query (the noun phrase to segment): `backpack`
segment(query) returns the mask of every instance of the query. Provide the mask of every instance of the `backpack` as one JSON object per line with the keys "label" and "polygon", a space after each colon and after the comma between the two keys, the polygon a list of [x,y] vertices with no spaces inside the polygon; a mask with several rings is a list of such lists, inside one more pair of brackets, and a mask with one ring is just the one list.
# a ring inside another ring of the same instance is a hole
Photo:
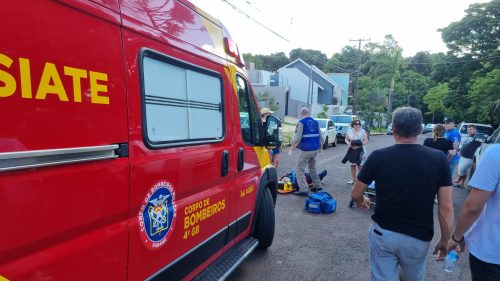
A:
{"label": "backpack", "polygon": [[326,192],[321,191],[316,193],[312,194],[309,195],[304,204],[306,210],[313,213],[331,213],[335,212],[336,208],[336,199],[333,198],[330,194]]}

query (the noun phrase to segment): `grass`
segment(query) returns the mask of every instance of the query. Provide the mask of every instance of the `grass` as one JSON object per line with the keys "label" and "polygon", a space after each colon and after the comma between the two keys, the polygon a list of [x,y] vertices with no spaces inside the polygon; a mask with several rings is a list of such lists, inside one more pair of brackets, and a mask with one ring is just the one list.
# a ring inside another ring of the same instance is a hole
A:
{"label": "grass", "polygon": [[379,129],[378,127],[374,127],[370,128],[370,131],[373,132],[378,132],[383,133],[385,134],[387,129],[382,127],[382,128]]}
{"label": "grass", "polygon": [[282,143],[282,148],[290,146],[294,135],[294,132],[283,132],[282,135],[283,140]]}

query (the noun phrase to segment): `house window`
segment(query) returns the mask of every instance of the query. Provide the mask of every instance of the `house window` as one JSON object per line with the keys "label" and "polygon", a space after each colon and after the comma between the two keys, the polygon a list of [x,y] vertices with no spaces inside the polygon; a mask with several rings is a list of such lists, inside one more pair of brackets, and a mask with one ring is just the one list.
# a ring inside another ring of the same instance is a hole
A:
{"label": "house window", "polygon": [[143,109],[145,117],[145,135],[147,143],[153,147],[211,142],[220,141],[224,135],[224,126],[222,81],[220,76],[216,73],[184,63],[156,53],[145,51],[142,61],[142,87]]}
{"label": "house window", "polygon": [[325,90],[319,87],[317,88],[318,90],[317,103],[320,104],[328,104],[328,102],[326,100],[326,95],[324,91]]}

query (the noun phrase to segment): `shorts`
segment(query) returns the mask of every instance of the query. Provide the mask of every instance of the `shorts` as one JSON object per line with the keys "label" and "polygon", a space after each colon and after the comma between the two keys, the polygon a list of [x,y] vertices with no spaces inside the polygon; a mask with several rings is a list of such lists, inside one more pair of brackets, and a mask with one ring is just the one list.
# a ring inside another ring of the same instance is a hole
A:
{"label": "shorts", "polygon": [[371,276],[371,281],[398,280],[399,274],[405,281],[423,281],[425,276],[428,252],[430,247],[430,241],[422,241],[414,237],[384,229],[374,222],[369,229],[369,241],[370,251],[369,260]]}
{"label": "shorts", "polygon": [[277,155],[281,153],[281,148],[272,148],[274,149],[270,149],[271,156],[272,155]]}
{"label": "shorts", "polygon": [[467,174],[468,169],[471,167],[472,163],[472,159],[461,157],[458,163],[458,171],[457,169],[458,176],[466,176]]}

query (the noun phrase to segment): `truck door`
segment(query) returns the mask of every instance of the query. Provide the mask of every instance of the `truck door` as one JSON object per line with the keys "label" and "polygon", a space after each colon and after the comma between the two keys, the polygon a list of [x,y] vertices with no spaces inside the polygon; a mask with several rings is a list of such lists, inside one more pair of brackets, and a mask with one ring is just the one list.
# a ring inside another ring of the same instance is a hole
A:
{"label": "truck door", "polygon": [[261,135],[261,119],[256,102],[248,82],[242,74],[236,73],[233,77],[236,87],[239,109],[236,118],[236,129],[242,133],[236,136],[236,146],[239,150],[238,157],[237,177],[238,179],[235,183],[236,188],[237,216],[237,235],[244,233],[248,233],[251,217],[254,213],[258,188],[262,169],[270,164],[269,152],[261,143],[262,139]]}
{"label": "truck door", "polygon": [[[129,280],[143,280],[149,278],[168,280],[179,280],[190,274],[193,270],[213,261],[216,254],[226,246],[229,209],[230,174],[234,173],[235,159],[231,159],[232,137],[230,113],[234,110],[229,106],[229,83],[223,79],[225,72],[224,60],[195,48],[191,45],[167,35],[166,31],[173,32],[168,25],[175,24],[181,31],[187,17],[193,25],[200,19],[194,12],[175,0],[165,7],[169,12],[155,14],[154,20],[165,24],[150,23],[150,18],[142,17],[150,11],[146,6],[134,6],[142,1],[125,1],[121,4],[124,26],[123,34],[126,64],[126,76],[128,88],[131,174],[129,272]],[[200,32],[194,38],[209,38],[206,29],[191,27],[185,32]],[[182,32],[169,34],[181,36]],[[198,52],[194,56],[190,51]]]}

